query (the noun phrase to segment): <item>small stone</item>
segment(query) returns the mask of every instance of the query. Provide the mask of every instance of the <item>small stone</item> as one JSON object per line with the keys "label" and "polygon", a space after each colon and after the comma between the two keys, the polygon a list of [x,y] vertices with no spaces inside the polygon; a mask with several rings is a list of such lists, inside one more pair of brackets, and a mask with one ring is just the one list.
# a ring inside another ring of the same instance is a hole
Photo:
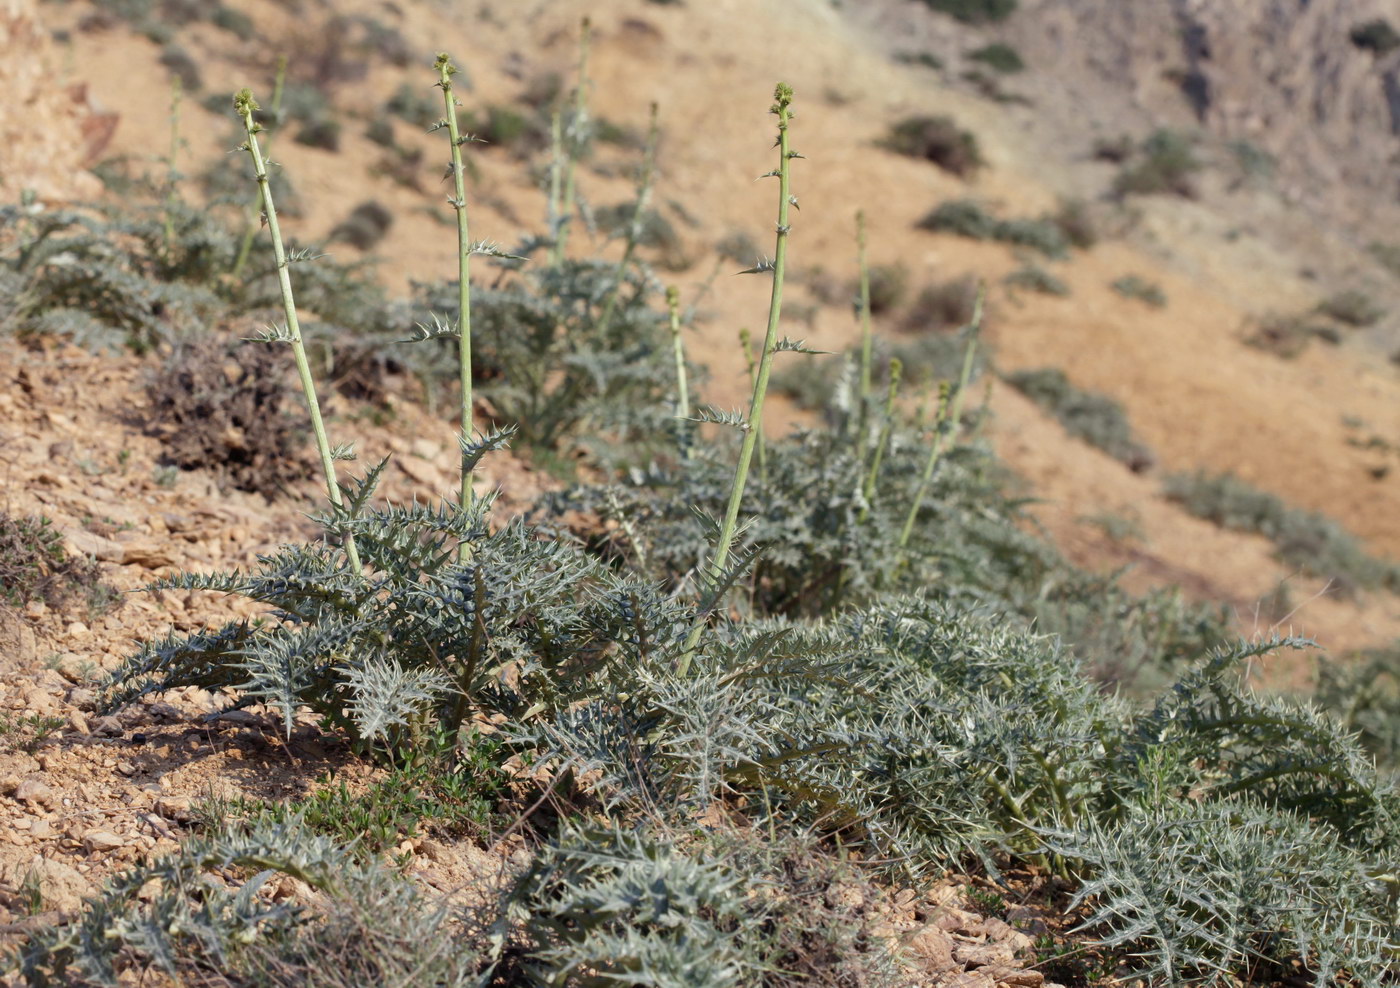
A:
{"label": "small stone", "polygon": [[80,709],[75,709],[69,712],[68,722],[72,729],[77,733],[83,735],[87,735],[91,733],[85,716]]}
{"label": "small stone", "polygon": [[42,600],[32,600],[27,602],[24,608],[25,617],[35,621],[45,616],[48,611],[47,605]]}
{"label": "small stone", "polygon": [[93,829],[85,832],[82,836],[82,843],[91,852],[109,852],[123,847],[127,844],[124,839],[109,831],[98,829]]}
{"label": "small stone", "polygon": [[96,694],[93,690],[82,687],[75,687],[68,692],[68,703],[72,706],[84,710],[91,710],[96,704]]}
{"label": "small stone", "polygon": [[30,834],[33,838],[40,839],[48,839],[56,836],[57,832],[50,822],[47,819],[39,818],[32,821],[30,827]]}
{"label": "small stone", "polygon": [[1043,975],[1040,971],[1000,968],[983,970],[1001,988],[1042,988],[1045,980]]}
{"label": "small stone", "polygon": [[953,968],[955,964],[952,954],[952,942],[947,934],[935,928],[927,927],[912,936],[908,943],[908,947],[912,954],[919,958],[921,967],[932,973],[938,973]]}
{"label": "small stone", "polygon": [[31,805],[38,804],[46,806],[51,805],[53,798],[53,792],[47,785],[36,779],[25,779],[19,783],[14,791],[14,799]]}
{"label": "small stone", "polygon": [[163,818],[180,822],[189,820],[192,815],[192,802],[190,798],[168,796],[157,799],[155,803],[155,810]]}
{"label": "small stone", "polygon": [[76,639],[86,638],[91,632],[85,623],[75,621],[70,623],[66,628],[66,632],[69,638]]}
{"label": "small stone", "polygon": [[124,561],[126,550],[122,544],[112,539],[106,538],[81,529],[69,529],[62,532],[66,548],[70,554],[80,557],[93,557],[100,561],[108,561],[120,564]]}
{"label": "small stone", "polygon": [[119,720],[113,716],[106,716],[98,719],[92,726],[92,733],[101,737],[119,737],[123,735],[124,730]]}
{"label": "small stone", "polygon": [[215,719],[221,722],[247,727],[259,724],[259,718],[245,710],[228,710],[220,713]]}
{"label": "small stone", "polygon": [[135,775],[137,771],[136,765],[128,761],[119,761],[116,766],[116,771],[125,776],[129,777]]}
{"label": "small stone", "polygon": [[934,925],[947,932],[974,931],[980,932],[983,919],[979,914],[973,913],[953,907],[949,907],[934,919]]}
{"label": "small stone", "polygon": [[985,944],[960,944],[953,949],[953,957],[960,964],[968,968],[1012,968],[1015,955],[1011,947],[1005,944]]}

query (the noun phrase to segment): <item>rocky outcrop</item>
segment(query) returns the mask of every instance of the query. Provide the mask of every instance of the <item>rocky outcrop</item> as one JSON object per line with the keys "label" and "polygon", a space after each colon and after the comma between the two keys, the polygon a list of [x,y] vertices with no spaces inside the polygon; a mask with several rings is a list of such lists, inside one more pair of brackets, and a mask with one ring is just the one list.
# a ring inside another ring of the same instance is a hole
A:
{"label": "rocky outcrop", "polygon": [[86,169],[109,142],[117,120],[116,114],[99,112],[90,99],[85,84],[70,84],[59,74],[51,40],[39,20],[35,0],[0,0],[0,89],[6,96],[0,103],[0,202],[13,203],[29,190],[41,201],[61,201],[96,197],[101,186]]}
{"label": "rocky outcrop", "polygon": [[1378,229],[1400,217],[1400,49],[1383,53],[1356,44],[1350,35],[1359,25],[1380,18],[1400,29],[1400,0],[1161,0],[1155,3],[1114,0],[1026,0],[1004,29],[1009,39],[1089,116],[1118,117],[1107,104],[1126,102],[1141,123],[1197,125],[1218,138],[1247,141],[1275,156],[1281,189],[1290,200],[1349,224]]}

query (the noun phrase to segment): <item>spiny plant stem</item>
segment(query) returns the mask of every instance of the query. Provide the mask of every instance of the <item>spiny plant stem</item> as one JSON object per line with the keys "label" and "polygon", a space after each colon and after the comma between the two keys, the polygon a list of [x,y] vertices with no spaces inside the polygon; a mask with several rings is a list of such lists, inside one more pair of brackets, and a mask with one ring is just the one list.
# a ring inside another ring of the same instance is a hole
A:
{"label": "spiny plant stem", "polygon": [[936,432],[919,482],[897,544],[901,556],[910,539],[917,516],[922,507],[937,464],[947,445],[955,436],[960,425],[962,410],[976,353],[982,320],[985,288],[979,290],[972,321],[969,328],[969,337],[958,384],[951,400],[951,408],[946,393],[940,397],[940,410],[936,420]]}
{"label": "spiny plant stem", "polygon": [[[790,149],[789,125],[793,92],[787,84],[779,83],[775,90],[775,102],[770,111],[778,118],[779,167],[767,177],[777,177],[779,181],[779,204],[768,323],[748,414],[744,426],[743,439],[727,507],[709,569],[712,580],[722,579],[737,527],[739,511],[759,431],[755,425],[760,422],[774,354],[777,346],[777,333],[780,321],[787,248],[790,231],[790,210],[794,200],[790,190],[791,160],[799,155]],[[696,645],[707,623],[706,616],[701,616],[693,625],[684,644],[677,672],[684,676],[688,673]]]}
{"label": "spiny plant stem", "polygon": [[884,451],[892,432],[896,402],[902,374],[902,363],[897,357],[890,361],[889,381],[882,425],[862,489],[863,503],[858,516],[858,521],[864,522],[877,491],[878,477]]}
{"label": "spiny plant stem", "polygon": [[[266,220],[273,246],[287,329],[323,469],[329,500],[338,508],[342,506],[342,498],[330,445],[322,418],[315,387],[301,333],[289,273],[289,265],[271,192],[266,164],[256,137],[260,129],[254,120],[254,112],[259,108],[249,89],[243,89],[235,97],[235,108],[242,119],[246,135],[243,149],[248,151],[253,162],[262,205],[262,212]],[[352,572],[359,574],[362,567],[353,535],[347,532],[345,536],[345,549]]]}
{"label": "spiny plant stem", "polygon": [[[751,389],[756,379],[757,361],[752,342],[751,334],[747,327],[741,327],[739,334],[740,341],[746,363],[748,377]],[[766,485],[767,481],[766,458],[766,446],[761,421],[755,425],[757,433],[756,446],[756,453],[758,462],[760,485]]]}
{"label": "spiny plant stem", "polygon": [[676,373],[677,398],[676,403],[676,412],[680,441],[680,451],[683,459],[688,459],[690,454],[690,407],[688,391],[688,379],[682,332],[679,288],[670,285],[666,291],[666,298]]}
{"label": "spiny plant stem", "polygon": [[562,203],[558,217],[551,257],[552,264],[557,266],[563,260],[576,200],[576,168],[587,127],[587,76],[591,29],[591,22],[587,16],[581,20],[580,32],[578,77],[575,92],[573,115],[569,123],[565,152]]}
{"label": "spiny plant stem", "polygon": [[859,369],[858,422],[863,438],[867,414],[867,405],[872,385],[872,344],[873,338],[870,301],[870,285],[867,255],[867,236],[864,210],[857,212],[857,232],[861,337],[860,365]]}
{"label": "spiny plant stem", "polygon": [[[557,100],[551,114],[551,151],[547,208],[547,222],[551,237],[558,239],[563,160],[564,155],[562,131],[562,113]],[[551,245],[551,259],[554,253]]]}
{"label": "spiny plant stem", "polygon": [[630,265],[641,237],[645,213],[651,197],[659,130],[658,103],[652,102],[650,110],[650,121],[642,171],[639,179],[638,196],[628,230],[624,251],[613,274],[612,284],[596,329],[599,338],[606,341],[627,270]]}
{"label": "spiny plant stem", "polygon": [[[249,203],[245,210],[244,231],[231,273],[235,281],[239,279],[250,255],[252,246],[260,227],[258,220],[261,206],[260,192]],[[287,56],[279,55],[277,65],[270,113],[275,122],[280,123],[280,111],[284,87],[287,63]]]}
{"label": "spiny plant stem", "polygon": [[178,196],[177,191],[179,176],[177,164],[179,145],[179,112],[182,90],[179,76],[172,79],[170,119],[170,148],[168,161],[167,186],[164,214],[164,247],[167,257],[172,254],[175,237],[173,213]]}
{"label": "spiny plant stem", "polygon": [[[465,194],[465,179],[461,147],[469,138],[460,136],[456,101],[451,78],[458,71],[446,53],[440,53],[435,63],[440,76],[437,84],[442,90],[445,109],[445,120],[450,140],[454,196],[448,200],[456,212],[458,241],[458,306],[459,371],[461,394],[461,432],[464,442],[470,442],[473,434],[473,404],[470,278],[471,245]],[[473,501],[472,478],[469,456],[463,446],[460,485],[460,505],[465,510]],[[459,548],[459,557],[465,562],[470,552],[470,545],[464,539]]]}

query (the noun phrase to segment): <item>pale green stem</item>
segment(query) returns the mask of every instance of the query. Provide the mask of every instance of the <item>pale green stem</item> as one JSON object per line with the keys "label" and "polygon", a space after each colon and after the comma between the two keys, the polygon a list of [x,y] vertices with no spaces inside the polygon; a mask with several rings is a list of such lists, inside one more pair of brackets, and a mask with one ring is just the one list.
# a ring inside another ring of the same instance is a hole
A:
{"label": "pale green stem", "polygon": [[669,319],[676,374],[677,390],[676,415],[681,438],[680,443],[682,458],[689,459],[690,406],[688,391],[688,379],[682,334],[679,290],[674,286],[669,286],[666,292]]}
{"label": "pale green stem", "polygon": [[[747,367],[747,374],[751,389],[756,379],[757,362],[749,330],[745,326],[739,330],[739,336]],[[766,446],[762,422],[754,424],[757,431],[756,447],[760,484],[765,486],[767,482],[766,457]]]}
{"label": "pale green stem", "polygon": [[[779,84],[775,91],[775,103],[771,110],[778,118],[779,167],[774,174],[779,180],[779,205],[769,313],[767,327],[729,500],[709,569],[712,579],[722,578],[737,528],[739,511],[758,435],[756,424],[761,422],[762,410],[768,384],[780,320],[787,248],[790,230],[790,210],[793,200],[790,188],[790,161],[798,155],[790,150],[789,126],[792,89],[785,84]],[[685,641],[678,671],[682,676],[688,673],[695,648],[707,623],[703,616],[695,621]]]}
{"label": "pale green stem", "polygon": [[[343,505],[331,448],[322,418],[314,382],[302,339],[289,273],[289,264],[283,244],[265,162],[256,137],[259,129],[252,116],[258,107],[249,90],[244,89],[235,97],[235,107],[242,119],[247,137],[244,147],[252,157],[264,215],[272,241],[287,330],[322,465],[328,496],[332,504],[339,508]],[[353,534],[345,532],[345,549],[352,571],[359,575],[362,567]]]}
{"label": "pale green stem", "polygon": [[582,19],[579,48],[580,55],[573,116],[570,122],[564,170],[563,199],[558,220],[558,226],[552,251],[552,264],[557,265],[563,261],[576,201],[576,168],[587,127],[587,74],[590,44],[591,24],[588,17]]}
{"label": "pale green stem", "polygon": [[857,231],[861,340],[858,417],[863,443],[867,404],[872,389],[872,344],[873,338],[870,299],[870,285],[867,255],[867,237],[865,215],[861,210],[857,215]]}
{"label": "pale green stem", "polygon": [[168,162],[167,189],[164,216],[164,245],[167,256],[173,251],[174,233],[173,211],[177,200],[178,170],[177,161],[179,146],[179,111],[182,92],[180,79],[176,77],[172,81],[170,120],[170,149]]}
{"label": "pale green stem", "polygon": [[858,520],[864,523],[876,494],[879,473],[884,451],[888,443],[893,428],[895,407],[902,374],[902,363],[897,357],[890,362],[890,376],[882,426],[871,460],[862,490],[864,503],[859,513]]}
{"label": "pale green stem", "polygon": [[922,507],[937,464],[949,442],[955,437],[960,424],[963,405],[975,357],[982,319],[985,289],[981,289],[978,294],[958,386],[952,398],[951,408],[946,417],[940,415],[939,425],[897,544],[902,553],[910,538],[918,515]]}
{"label": "pale green stem", "polygon": [[612,284],[597,326],[598,338],[606,341],[627,270],[631,263],[641,236],[645,213],[651,198],[657,145],[659,136],[658,106],[654,101],[651,105],[649,130],[642,172],[639,181],[638,196],[629,227],[624,251],[613,274]]}
{"label": "pale green stem", "polygon": [[[255,197],[245,210],[244,231],[239,250],[232,269],[232,276],[235,281],[240,278],[250,254],[253,243],[260,228],[258,221],[261,195]],[[280,112],[286,72],[287,60],[286,55],[279,55],[271,104],[271,116],[280,123]]]}
{"label": "pale green stem", "polygon": [[562,115],[557,102],[551,114],[551,156],[549,178],[549,189],[547,207],[547,222],[551,237],[556,243],[558,238],[563,160]]}
{"label": "pale green stem", "polygon": [[[450,140],[452,173],[454,182],[454,195],[449,201],[456,213],[458,250],[458,321],[461,434],[464,443],[471,441],[474,427],[473,402],[470,276],[471,247],[466,200],[462,145],[471,138],[462,138],[459,129],[457,106],[451,78],[457,71],[449,56],[444,53],[438,55],[436,65],[439,71],[439,85],[443,93],[446,123]],[[459,502],[464,511],[473,501],[472,476],[467,452],[462,450]],[[470,555],[470,544],[464,540],[459,547],[459,557],[464,563]]]}

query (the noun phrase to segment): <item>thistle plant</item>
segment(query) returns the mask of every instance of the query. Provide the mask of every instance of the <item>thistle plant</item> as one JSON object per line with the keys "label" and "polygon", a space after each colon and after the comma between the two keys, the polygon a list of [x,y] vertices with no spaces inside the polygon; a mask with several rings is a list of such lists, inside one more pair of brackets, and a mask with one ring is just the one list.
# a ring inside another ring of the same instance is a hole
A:
{"label": "thistle plant", "polygon": [[[230,275],[235,282],[239,280],[250,255],[253,243],[260,228],[259,216],[261,212],[261,192],[259,191],[246,206],[243,227],[243,233]],[[271,118],[277,123],[281,123],[281,109],[287,63],[287,57],[279,54],[270,107]]]}
{"label": "thistle plant", "polygon": [[587,98],[591,27],[590,18],[583,17],[580,28],[578,76],[575,90],[573,111],[564,135],[562,174],[562,201],[555,219],[551,263],[557,267],[564,257],[577,197],[576,179],[577,164],[587,143],[589,128]]}
{"label": "thistle plant", "polygon": [[[750,388],[754,386],[757,376],[757,359],[753,345],[752,336],[747,327],[741,327],[739,331],[739,340],[746,367],[746,372]],[[761,421],[754,426],[757,432],[756,445],[756,455],[758,464],[760,483],[766,483],[767,472],[766,453],[766,447]]]}
{"label": "thistle plant", "polygon": [[[779,166],[762,177],[777,177],[779,184],[779,200],[775,250],[771,267],[760,265],[760,269],[771,270],[772,286],[767,326],[748,412],[742,424],[743,438],[725,513],[707,569],[711,580],[717,583],[723,580],[728,557],[737,532],[739,512],[756,443],[774,355],[780,349],[800,349],[786,340],[779,343],[777,333],[780,322],[788,241],[790,233],[790,211],[798,201],[791,191],[791,161],[801,155],[791,149],[789,131],[793,93],[789,85],[780,82],[775,89],[775,100],[770,112],[778,118],[778,138]],[[707,616],[697,620],[687,638],[678,669],[683,676],[688,672],[694,650],[706,623]]]}
{"label": "thistle plant", "polygon": [[857,212],[857,234],[859,281],[859,313],[861,332],[859,394],[860,424],[864,424],[865,408],[871,392],[872,330],[870,291],[870,279],[867,255],[867,234],[864,210]]}
{"label": "thistle plant", "polygon": [[869,467],[862,488],[862,499],[865,503],[860,512],[859,519],[862,523],[869,512],[869,506],[876,494],[881,463],[895,425],[896,415],[896,405],[903,367],[902,361],[895,357],[890,363],[888,387],[881,428],[870,460]]}
{"label": "thistle plant", "polygon": [[624,251],[618,262],[613,281],[599,318],[598,329],[599,335],[606,337],[614,316],[627,269],[631,264],[642,233],[645,215],[651,199],[657,146],[659,138],[659,114],[658,103],[652,102],[650,110],[650,119],[646,148],[638,184],[638,194],[626,237]]}
{"label": "thistle plant", "polygon": [[936,421],[935,435],[912,501],[897,543],[898,549],[902,552],[908,545],[918,516],[924,505],[928,490],[939,461],[955,437],[960,426],[963,406],[974,363],[980,332],[985,296],[985,288],[979,290],[971,324],[959,381],[950,398],[946,393],[941,395],[939,415]]}
{"label": "thistle plant", "polygon": [[[464,168],[461,149],[472,137],[460,135],[457,112],[458,102],[453,93],[452,76],[458,72],[447,53],[439,53],[436,62],[445,108],[444,123],[448,132],[451,154],[450,170],[454,184],[454,194],[448,199],[456,214],[458,255],[458,315],[456,333],[458,341],[459,375],[461,394],[460,424],[462,440],[460,491],[460,504],[465,510],[473,499],[471,462],[467,448],[473,436],[473,412],[471,328],[470,258],[472,253],[466,201]],[[463,542],[459,550],[464,560],[469,549],[468,543]]]}
{"label": "thistle plant", "polygon": [[179,112],[182,92],[180,80],[178,76],[172,80],[170,118],[170,147],[167,162],[167,174],[164,219],[164,248],[167,255],[172,253],[175,239],[174,214],[178,198],[178,183],[181,176],[178,171],[179,133]]}
{"label": "thistle plant", "polygon": [[[267,342],[290,342],[310,418],[330,502],[338,511],[343,503],[334,460],[345,451],[331,448],[325,428],[300,328],[289,272],[290,261],[283,243],[265,161],[257,139],[260,128],[253,116],[259,108],[250,90],[245,88],[235,96],[234,105],[245,126],[246,140],[240,149],[248,152],[253,163],[265,219],[272,242],[285,320],[285,325],[271,328],[262,338]],[[345,551],[352,571],[359,574],[361,565],[353,534],[345,533]]]}

